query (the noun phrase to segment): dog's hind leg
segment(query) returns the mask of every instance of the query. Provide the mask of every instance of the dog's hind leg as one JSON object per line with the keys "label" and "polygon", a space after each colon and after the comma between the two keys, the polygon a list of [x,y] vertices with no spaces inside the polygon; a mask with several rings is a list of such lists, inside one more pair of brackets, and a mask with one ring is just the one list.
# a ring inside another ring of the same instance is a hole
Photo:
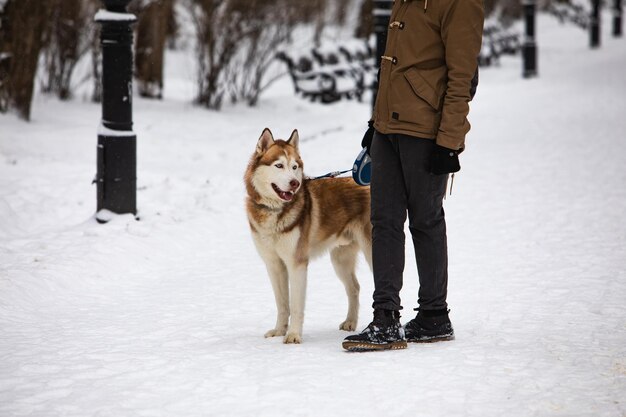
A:
{"label": "dog's hind leg", "polygon": [[365,228],[364,232],[358,236],[358,240],[360,248],[369,266],[370,270],[373,270],[372,251],[372,236],[371,225],[368,224]]}
{"label": "dog's hind leg", "polygon": [[289,315],[289,296],[288,275],[286,267],[280,258],[276,257],[271,259],[266,260],[266,265],[272,286],[275,298],[277,310],[277,316],[275,328],[270,330],[265,333],[265,337],[284,336],[287,331]]}
{"label": "dog's hind leg", "polygon": [[352,331],[356,330],[358,319],[360,286],[355,274],[356,261],[359,248],[356,242],[352,244],[335,248],[330,253],[333,266],[338,276],[344,285],[348,298],[348,313],[345,321],[341,323],[339,327],[341,330]]}

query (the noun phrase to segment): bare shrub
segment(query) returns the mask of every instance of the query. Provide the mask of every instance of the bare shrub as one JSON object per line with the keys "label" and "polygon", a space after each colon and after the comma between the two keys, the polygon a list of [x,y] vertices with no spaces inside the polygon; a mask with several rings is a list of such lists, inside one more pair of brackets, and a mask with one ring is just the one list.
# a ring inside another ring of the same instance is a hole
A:
{"label": "bare shrub", "polygon": [[494,2],[492,11],[499,14],[499,20],[503,22],[506,25],[510,24],[513,21],[518,19],[522,17],[523,11],[523,6],[521,1],[515,0],[498,0]]}
{"label": "bare shrub", "polygon": [[89,38],[91,46],[91,57],[93,88],[91,100],[98,103],[102,101],[102,51],[100,41],[100,25],[94,25],[93,30],[89,33]]}
{"label": "bare shrub", "polygon": [[227,89],[224,78],[225,72],[236,53],[240,42],[244,34],[239,10],[243,5],[231,1],[209,0],[188,0],[190,13],[196,31],[196,44],[198,59],[198,93],[195,102],[210,109],[220,110],[223,99]]}
{"label": "bare shrub", "polygon": [[273,82],[286,73],[271,66],[278,49],[289,41],[298,19],[298,13],[300,6],[288,0],[252,0],[249,4],[253,6],[248,13],[244,15],[246,39],[241,43],[237,58],[229,68],[230,80],[233,87],[231,94],[231,101],[242,99],[246,101],[248,105],[253,106],[257,104],[261,93],[267,89]]}
{"label": "bare shrub", "polygon": [[296,17],[297,21],[301,23],[313,23],[315,28],[314,37],[314,42],[318,47],[321,41],[321,36],[326,25],[326,13],[328,5],[326,0],[310,0],[305,2],[301,2],[298,6]]}
{"label": "bare shrub", "polygon": [[42,87],[43,92],[56,94],[60,99],[65,100],[72,97],[72,75],[77,63],[91,48],[91,40],[89,34],[95,25],[93,18],[98,6],[97,0],[50,0],[50,13],[47,20],[44,56],[45,72],[44,81]]}
{"label": "bare shrub", "polygon": [[233,102],[244,100],[251,106],[257,104],[260,94],[276,79],[283,74],[279,71],[270,71],[278,49],[290,41],[292,33],[297,24],[313,24],[318,39],[325,23],[324,12],[327,0],[315,0],[301,3],[290,0],[187,0],[197,36],[198,76],[198,92],[196,102],[208,108],[219,109],[227,96]]}

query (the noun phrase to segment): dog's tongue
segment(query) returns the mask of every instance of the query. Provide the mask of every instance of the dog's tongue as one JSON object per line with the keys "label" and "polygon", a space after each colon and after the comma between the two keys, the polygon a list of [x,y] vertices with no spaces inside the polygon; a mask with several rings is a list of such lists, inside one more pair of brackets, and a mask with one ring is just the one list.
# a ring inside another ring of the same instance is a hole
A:
{"label": "dog's tongue", "polygon": [[293,193],[289,192],[280,191],[280,197],[285,200],[287,201],[291,201],[293,197]]}

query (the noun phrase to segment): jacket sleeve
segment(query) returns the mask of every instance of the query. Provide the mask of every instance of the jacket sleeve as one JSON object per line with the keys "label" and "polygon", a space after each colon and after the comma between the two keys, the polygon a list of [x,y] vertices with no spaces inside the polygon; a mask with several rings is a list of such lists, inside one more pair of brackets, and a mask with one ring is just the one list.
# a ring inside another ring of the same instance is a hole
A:
{"label": "jacket sleeve", "polygon": [[451,5],[442,17],[441,29],[442,39],[445,49],[445,58],[448,71],[448,79],[442,112],[442,117],[436,140],[438,145],[451,149],[457,150],[464,147],[465,136],[470,129],[468,119],[471,83],[476,70],[478,56],[481,47],[484,18],[483,0],[452,0]]}

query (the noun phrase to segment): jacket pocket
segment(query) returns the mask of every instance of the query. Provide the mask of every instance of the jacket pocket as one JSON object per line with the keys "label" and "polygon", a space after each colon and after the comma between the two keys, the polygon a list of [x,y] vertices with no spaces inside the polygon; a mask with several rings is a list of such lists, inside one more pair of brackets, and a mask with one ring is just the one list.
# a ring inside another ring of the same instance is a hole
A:
{"label": "jacket pocket", "polygon": [[405,79],[407,80],[413,91],[418,97],[425,101],[434,109],[438,111],[440,109],[442,94],[435,90],[431,85],[417,69],[413,68],[409,68],[404,74]]}

